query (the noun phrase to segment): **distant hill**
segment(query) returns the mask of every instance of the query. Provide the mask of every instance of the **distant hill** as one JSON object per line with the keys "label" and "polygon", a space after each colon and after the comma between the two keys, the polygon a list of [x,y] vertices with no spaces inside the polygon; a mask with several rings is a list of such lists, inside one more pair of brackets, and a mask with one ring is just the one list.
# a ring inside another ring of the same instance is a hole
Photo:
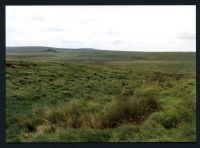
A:
{"label": "distant hill", "polygon": [[[106,50],[102,50],[91,48],[79,48],[75,49],[69,48],[57,48],[51,47],[31,46],[24,46],[22,47],[6,47],[6,51],[7,55],[15,55],[15,53],[22,53],[22,54],[26,53],[26,56],[31,57],[36,56],[45,57],[45,56],[49,57],[49,56],[53,57],[56,55],[50,54],[52,55],[46,54],[46,55],[42,53],[53,53],[58,52],[55,58],[60,59],[61,59],[61,57],[66,60],[72,59],[75,60],[87,60],[92,61],[90,60],[99,61],[129,61],[138,60],[136,61],[143,60],[149,61],[154,60],[160,61],[166,60],[171,61],[171,60],[175,61],[182,60],[195,60],[196,58],[196,52],[148,52],[128,51],[118,51]],[[25,55],[21,56],[24,57],[24,56]],[[34,54],[36,53],[37,55]]]}
{"label": "distant hill", "polygon": [[[82,51],[80,52],[85,51],[92,51],[97,50],[99,49],[89,48],[57,48],[51,47],[35,46],[17,46],[15,47],[6,47],[6,52],[40,52],[45,51],[45,52],[64,51],[68,51],[72,52],[76,51],[74,52],[80,51],[78,52]],[[50,49],[52,50],[49,50]]]}
{"label": "distant hill", "polygon": [[18,46],[16,47],[6,47],[6,52],[37,52],[46,50],[50,48],[51,47],[47,47],[35,46]]}
{"label": "distant hill", "polygon": [[44,52],[59,52],[57,50],[49,48],[49,49],[41,51]]}

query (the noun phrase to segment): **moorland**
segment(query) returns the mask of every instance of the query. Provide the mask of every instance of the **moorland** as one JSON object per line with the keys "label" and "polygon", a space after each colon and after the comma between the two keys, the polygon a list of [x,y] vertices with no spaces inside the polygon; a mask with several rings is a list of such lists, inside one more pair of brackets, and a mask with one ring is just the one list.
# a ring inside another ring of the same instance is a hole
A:
{"label": "moorland", "polygon": [[9,142],[192,142],[196,141],[196,52],[141,52],[119,51],[99,50],[86,48],[82,49],[67,49],[44,47],[7,47],[6,52],[6,141]]}

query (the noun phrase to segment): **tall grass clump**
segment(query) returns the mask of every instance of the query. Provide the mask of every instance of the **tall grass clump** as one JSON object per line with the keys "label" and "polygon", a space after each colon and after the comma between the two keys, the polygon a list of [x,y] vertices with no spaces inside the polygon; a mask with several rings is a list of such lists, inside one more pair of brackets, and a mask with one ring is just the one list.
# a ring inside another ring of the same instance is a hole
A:
{"label": "tall grass clump", "polygon": [[75,101],[71,101],[70,103],[63,105],[60,106],[55,108],[48,109],[44,112],[43,119],[44,123],[47,124],[58,124],[64,126],[76,128],[80,126],[79,122],[78,120],[81,114],[86,106],[85,102],[82,101],[82,100],[79,100]]}
{"label": "tall grass clump", "polygon": [[[20,127],[25,129],[25,131],[30,132],[35,132],[38,125],[39,125],[43,122],[38,117],[30,115],[29,116],[24,114],[23,115],[19,115],[18,118],[18,120]],[[29,117],[32,116],[32,118]]]}
{"label": "tall grass clump", "polygon": [[160,107],[159,101],[154,98],[146,98],[142,99],[130,98],[123,97],[125,98],[117,98],[113,99],[110,105],[109,105],[104,113],[103,120],[104,118],[103,126],[108,127],[114,127],[121,124],[122,123],[127,121],[138,122],[145,119],[147,116],[149,114],[154,111],[158,110]]}
{"label": "tall grass clump", "polygon": [[86,113],[81,116],[79,121],[81,122],[81,126],[84,127],[98,128],[102,128],[103,122],[102,114],[98,113]]}
{"label": "tall grass clump", "polygon": [[150,113],[155,111],[159,109],[160,107],[159,101],[153,98],[148,98],[138,99],[131,97],[116,97],[118,98],[113,98],[111,102],[103,109],[105,110],[100,110],[96,112],[92,112],[91,110],[94,106],[89,105],[84,101],[77,100],[77,101],[74,100],[69,103],[62,105],[59,107],[47,109],[44,112],[41,118],[42,118],[44,125],[48,126],[51,125],[57,125],[65,127],[78,128],[82,127],[99,128],[112,128],[118,126],[123,123],[128,122],[135,122],[137,123],[143,121]]}
{"label": "tall grass clump", "polygon": [[164,111],[166,112],[157,113],[153,118],[157,121],[164,127],[167,129],[175,128],[177,127],[179,122],[180,122],[180,118],[177,112],[176,111],[171,109],[172,110]]}

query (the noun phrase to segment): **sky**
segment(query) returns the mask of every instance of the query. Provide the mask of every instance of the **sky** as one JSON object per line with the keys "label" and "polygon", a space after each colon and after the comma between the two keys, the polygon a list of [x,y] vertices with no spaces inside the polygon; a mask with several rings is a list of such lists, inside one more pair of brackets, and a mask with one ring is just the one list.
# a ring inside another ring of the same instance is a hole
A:
{"label": "sky", "polygon": [[196,6],[192,5],[172,6],[132,6],[127,6],[6,6],[6,46],[45,46],[63,48],[94,48],[106,50],[143,51],[151,52],[152,51],[160,51],[158,52],[167,51],[196,51]]}

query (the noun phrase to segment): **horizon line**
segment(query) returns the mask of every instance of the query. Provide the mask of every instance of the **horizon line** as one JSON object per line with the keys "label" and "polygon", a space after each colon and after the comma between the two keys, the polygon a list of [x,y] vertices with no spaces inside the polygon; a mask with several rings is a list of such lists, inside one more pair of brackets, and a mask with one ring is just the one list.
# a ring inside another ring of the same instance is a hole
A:
{"label": "horizon line", "polygon": [[31,46],[27,45],[23,45],[21,46],[5,46],[5,48],[9,47],[13,48],[11,47],[19,47],[17,48],[22,47],[41,47],[52,48],[63,49],[67,49],[65,50],[70,49],[75,50],[80,49],[84,49],[82,50],[87,49],[99,50],[106,51],[117,51],[132,52],[196,52],[196,50],[194,51],[189,50],[187,51],[171,51],[167,50],[163,51],[146,51],[142,50],[144,51],[138,50],[116,50],[102,49],[90,47],[83,47],[77,48],[63,47],[48,46],[36,46],[38,45],[34,46],[30,45]]}

